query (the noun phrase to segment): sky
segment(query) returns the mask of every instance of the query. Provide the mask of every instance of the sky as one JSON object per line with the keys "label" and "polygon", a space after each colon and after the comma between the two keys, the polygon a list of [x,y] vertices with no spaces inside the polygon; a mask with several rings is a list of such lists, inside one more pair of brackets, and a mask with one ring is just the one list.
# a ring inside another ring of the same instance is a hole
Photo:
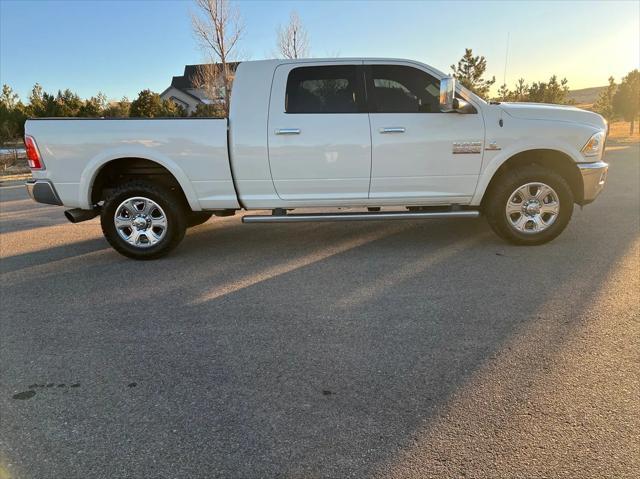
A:
{"label": "sky", "polygon": [[[445,71],[462,56],[466,47],[487,58],[489,77],[496,75],[496,87],[503,82],[506,61],[506,83],[511,86],[522,76],[528,82],[547,80],[553,74],[567,78],[572,89],[605,85],[609,76],[619,79],[634,68],[640,68],[640,0],[616,1],[502,1],[492,2],[470,1],[275,1],[237,0],[246,30],[241,42],[241,60],[253,60],[275,57],[276,27],[287,23],[290,11],[295,8],[309,33],[312,57],[392,57],[418,60]],[[192,34],[190,15],[196,8],[191,0],[106,0],[102,1],[0,0],[0,82],[8,84],[25,100],[35,82],[51,93],[68,87],[85,98],[102,91],[110,99],[135,98],[140,90],[147,88],[161,93],[170,84],[172,75],[181,75],[185,64],[201,63],[205,57]]]}

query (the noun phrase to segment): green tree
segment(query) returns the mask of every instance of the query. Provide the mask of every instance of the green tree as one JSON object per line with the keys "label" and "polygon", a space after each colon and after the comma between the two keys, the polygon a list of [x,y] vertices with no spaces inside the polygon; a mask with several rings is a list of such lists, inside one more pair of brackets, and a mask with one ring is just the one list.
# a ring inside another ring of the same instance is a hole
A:
{"label": "green tree", "polygon": [[174,102],[170,100],[162,100],[160,116],[165,117],[182,117],[187,115],[183,108]]}
{"label": "green tree", "polygon": [[9,141],[16,140],[24,135],[24,124],[26,117],[24,105],[20,102],[19,97],[10,86],[5,84],[2,89],[2,93],[0,96],[0,145]]}
{"label": "green tree", "polygon": [[0,96],[0,103],[4,106],[9,110],[13,110],[19,102],[19,97],[8,84],[3,84],[2,90],[2,94]]}
{"label": "green tree", "polygon": [[528,100],[528,95],[529,85],[525,83],[525,80],[521,77],[516,84],[514,91],[512,93],[512,100],[518,102],[522,102]]}
{"label": "green tree", "polygon": [[491,87],[495,82],[495,76],[490,80],[483,79],[486,69],[487,63],[485,57],[481,56],[473,56],[472,49],[465,49],[465,53],[457,65],[451,65],[451,68],[454,73],[454,77],[464,86],[478,95],[482,97],[487,97]]}
{"label": "green tree", "polygon": [[131,103],[130,110],[130,117],[144,117],[151,118],[159,116],[162,108],[162,101],[159,94],[155,93],[147,89],[140,92],[137,98]]}
{"label": "green tree", "polygon": [[635,122],[639,115],[640,111],[640,71],[636,69],[625,76],[613,97],[613,108],[614,114],[621,116],[626,121],[630,121],[630,134],[634,133]]}
{"label": "green tree", "polygon": [[36,83],[32,89],[31,93],[29,97],[29,103],[27,109],[28,115],[32,117],[41,117],[45,115],[47,108],[45,97],[45,92],[40,84]]}
{"label": "green tree", "polygon": [[78,112],[78,116],[83,117],[99,117],[103,116],[106,106],[106,97],[103,93],[99,92],[97,95],[85,100],[84,104],[80,108]]}
{"label": "green tree", "polygon": [[190,116],[197,117],[202,117],[225,118],[225,113],[224,106],[219,103],[215,103],[207,104],[201,103],[196,106],[196,110]]}
{"label": "green tree", "polygon": [[602,91],[600,93],[596,101],[593,106],[593,110],[598,113],[605,117],[608,121],[612,120],[614,116],[613,107],[613,98],[617,88],[614,77],[609,77],[609,83],[607,87]]}
{"label": "green tree", "polygon": [[34,117],[73,117],[77,116],[83,104],[83,102],[77,94],[68,89],[60,90],[55,96],[44,91],[40,85],[36,83],[33,88],[29,98],[29,104],[26,109],[29,116]]}
{"label": "green tree", "polygon": [[185,116],[185,112],[180,106],[176,105],[173,101],[161,99],[160,95],[147,89],[140,92],[137,98],[130,104],[130,117],[144,117],[148,118],[161,117],[176,117]]}
{"label": "green tree", "polygon": [[497,100],[500,101],[504,102],[509,100],[511,95],[511,94],[505,82],[505,84],[503,84],[499,87]]}
{"label": "green tree", "polygon": [[59,90],[56,96],[55,101],[54,117],[75,117],[79,116],[80,109],[84,104],[78,95],[69,89],[65,89],[64,91]]}
{"label": "green tree", "polygon": [[131,103],[125,95],[121,101],[110,104],[105,108],[103,113],[104,117],[111,118],[125,118],[130,116],[130,109]]}
{"label": "green tree", "polygon": [[557,76],[553,75],[547,83],[543,82],[538,82],[534,83],[529,87],[527,100],[531,102],[557,104],[567,104],[567,94],[569,90],[568,84],[568,80],[565,78],[558,82]]}

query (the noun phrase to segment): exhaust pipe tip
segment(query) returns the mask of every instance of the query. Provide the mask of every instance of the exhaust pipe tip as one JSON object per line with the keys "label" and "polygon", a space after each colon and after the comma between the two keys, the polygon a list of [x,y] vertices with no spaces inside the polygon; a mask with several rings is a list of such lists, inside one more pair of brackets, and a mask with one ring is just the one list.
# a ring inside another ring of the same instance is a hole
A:
{"label": "exhaust pipe tip", "polygon": [[95,218],[99,213],[99,209],[87,210],[76,208],[64,211],[65,217],[72,223],[77,223],[89,220]]}

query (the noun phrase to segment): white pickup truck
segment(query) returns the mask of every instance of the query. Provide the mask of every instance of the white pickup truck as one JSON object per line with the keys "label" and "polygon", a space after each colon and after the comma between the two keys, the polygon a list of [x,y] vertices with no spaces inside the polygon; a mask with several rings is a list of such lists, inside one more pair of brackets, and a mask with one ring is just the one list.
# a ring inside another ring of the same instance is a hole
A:
{"label": "white pickup truck", "polygon": [[275,222],[408,219],[485,216],[496,234],[513,243],[527,245],[543,244],[559,235],[569,222],[575,204],[584,205],[594,200],[604,186],[608,167],[602,160],[608,124],[600,115],[575,108],[539,104],[487,103],[438,70],[418,62],[394,59],[335,59],[327,60],[271,60],[242,62],[236,70],[229,119],[28,119],[25,141],[33,178],[26,184],[34,201],[70,207],[64,214],[74,223],[99,216],[106,239],[120,254],[146,260],[164,255],[182,241],[186,228],[207,221],[212,215],[229,216],[240,210],[272,210],[271,214],[243,215],[243,222]]}

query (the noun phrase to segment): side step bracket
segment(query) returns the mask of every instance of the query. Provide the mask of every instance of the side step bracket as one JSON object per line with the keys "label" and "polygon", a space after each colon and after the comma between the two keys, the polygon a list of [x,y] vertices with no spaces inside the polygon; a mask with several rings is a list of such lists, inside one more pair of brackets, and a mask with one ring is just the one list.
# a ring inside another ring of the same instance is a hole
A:
{"label": "side step bracket", "polygon": [[380,212],[356,212],[334,213],[287,214],[261,215],[246,215],[242,217],[242,223],[281,223],[304,222],[323,222],[346,221],[370,221],[393,220],[430,219],[453,218],[476,218],[480,216],[479,210],[448,210],[446,211],[428,211],[430,212],[416,211]]}

